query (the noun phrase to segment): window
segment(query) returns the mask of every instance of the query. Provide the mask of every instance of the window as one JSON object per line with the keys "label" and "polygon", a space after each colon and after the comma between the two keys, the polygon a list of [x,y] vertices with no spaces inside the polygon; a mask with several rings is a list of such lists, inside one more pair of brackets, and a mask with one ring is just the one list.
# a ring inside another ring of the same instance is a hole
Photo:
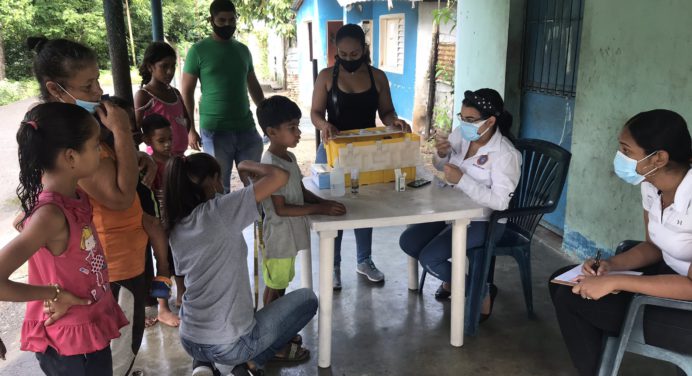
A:
{"label": "window", "polygon": [[523,86],[524,90],[559,96],[567,96],[574,97],[576,93],[577,71],[579,44],[583,14],[583,0],[529,0],[527,4],[527,14],[524,40],[525,48],[523,75]]}
{"label": "window", "polygon": [[403,74],[404,60],[404,14],[393,14],[391,15],[384,15],[380,17],[379,62],[378,67],[383,70],[389,71],[395,73]]}

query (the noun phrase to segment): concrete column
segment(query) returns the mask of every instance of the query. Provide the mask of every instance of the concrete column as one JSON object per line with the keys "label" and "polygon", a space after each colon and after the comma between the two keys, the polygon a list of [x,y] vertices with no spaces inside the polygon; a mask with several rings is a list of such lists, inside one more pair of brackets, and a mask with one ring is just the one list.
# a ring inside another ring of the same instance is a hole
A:
{"label": "concrete column", "polygon": [[[464,90],[476,90],[482,88],[491,88],[497,90],[504,98],[506,75],[510,2],[506,0],[465,0],[457,3],[457,24],[456,33],[457,37],[456,52],[454,114],[460,111]],[[454,124],[459,123],[455,115]]]}

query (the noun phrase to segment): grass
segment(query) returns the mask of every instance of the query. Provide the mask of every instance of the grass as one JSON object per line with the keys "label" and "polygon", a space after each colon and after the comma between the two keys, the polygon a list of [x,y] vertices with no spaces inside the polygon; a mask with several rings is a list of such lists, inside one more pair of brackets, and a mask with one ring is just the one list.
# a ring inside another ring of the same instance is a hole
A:
{"label": "grass", "polygon": [[33,78],[19,81],[9,80],[0,80],[0,106],[2,106],[21,100],[38,95],[39,91],[38,88],[38,84]]}
{"label": "grass", "polygon": [[[38,84],[34,78],[29,78],[18,81],[12,80],[0,80],[0,106],[2,106],[32,97],[39,96],[39,91]],[[113,87],[113,77],[110,70],[101,70],[100,75],[99,82],[102,87]],[[135,69],[130,71],[130,75],[133,85],[139,85],[141,78],[137,70]]]}
{"label": "grass", "polygon": [[[113,78],[112,74],[110,70],[100,70],[100,74],[99,81],[101,87],[113,87]],[[137,69],[132,69],[130,72],[130,77],[133,85],[139,85],[141,82],[141,78]]]}

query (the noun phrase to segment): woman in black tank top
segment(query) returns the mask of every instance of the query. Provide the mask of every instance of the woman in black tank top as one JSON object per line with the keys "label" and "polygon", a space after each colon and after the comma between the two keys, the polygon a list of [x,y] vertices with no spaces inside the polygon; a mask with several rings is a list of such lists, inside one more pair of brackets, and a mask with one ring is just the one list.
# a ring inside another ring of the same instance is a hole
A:
{"label": "woman in black tank top", "polygon": [[[388,80],[382,71],[371,66],[363,30],[358,25],[348,24],[340,28],[336,35],[337,58],[334,66],[321,71],[315,83],[312,102],[311,119],[315,127],[320,130],[323,143],[341,131],[376,127],[376,113],[379,113],[380,120],[388,127],[397,127],[410,133],[410,127],[406,122],[398,118],[393,106]],[[376,268],[371,258],[372,228],[354,229],[357,246],[357,272],[363,275],[373,282],[380,282],[384,280],[384,274]],[[340,260],[342,232],[340,230],[335,240],[334,277],[334,289],[341,289]],[[327,163],[326,153],[321,143],[317,152],[316,163]]]}

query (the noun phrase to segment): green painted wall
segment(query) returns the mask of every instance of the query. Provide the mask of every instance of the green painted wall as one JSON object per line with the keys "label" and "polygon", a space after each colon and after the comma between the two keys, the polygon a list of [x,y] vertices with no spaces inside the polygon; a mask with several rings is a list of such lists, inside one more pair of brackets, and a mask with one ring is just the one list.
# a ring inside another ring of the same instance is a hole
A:
{"label": "green painted wall", "polygon": [[644,230],[639,187],[633,187],[619,180],[613,173],[612,161],[618,146],[617,135],[626,120],[639,112],[656,108],[667,108],[678,112],[692,124],[692,29],[689,24],[692,17],[692,1],[682,0],[649,1],[645,0],[618,0],[598,1],[586,0],[582,33],[572,145],[573,156],[569,179],[567,215],[563,248],[567,253],[580,258],[593,254],[596,247],[612,250],[623,239],[644,239]]}
{"label": "green painted wall", "polygon": [[[464,91],[485,88],[493,88],[504,96],[508,47],[508,36],[510,5],[507,0],[465,0],[459,2],[457,6],[455,81],[455,99],[454,114],[458,113],[460,109]],[[454,123],[458,124],[458,119],[454,115]]]}

